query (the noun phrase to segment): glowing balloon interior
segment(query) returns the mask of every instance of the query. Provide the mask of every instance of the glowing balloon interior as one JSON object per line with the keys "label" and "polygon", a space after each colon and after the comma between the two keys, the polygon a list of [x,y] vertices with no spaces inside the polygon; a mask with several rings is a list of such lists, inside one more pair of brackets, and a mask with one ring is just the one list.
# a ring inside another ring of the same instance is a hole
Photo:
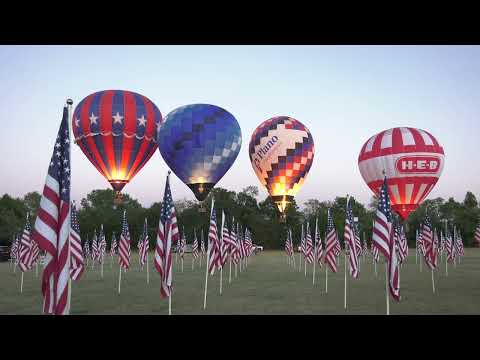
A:
{"label": "glowing balloon interior", "polygon": [[295,119],[285,116],[279,116],[267,120],[257,127],[251,138],[249,148],[249,154],[252,166],[258,178],[268,191],[283,217],[287,206],[298,192],[303,184],[313,162],[314,154],[314,143],[312,135],[302,123]]}
{"label": "glowing balloon interior", "polygon": [[424,130],[406,127],[401,127],[383,131],[373,136],[363,145],[358,158],[358,165],[363,179],[374,193],[378,195],[384,176],[383,171],[387,177],[389,192],[392,208],[405,220],[411,212],[415,210],[431,191],[437,182],[442,172],[444,164],[444,150],[433,135]]}
{"label": "glowing balloon interior", "polygon": [[107,90],[93,93],[82,100],[73,111],[72,126],[75,141],[90,161],[96,168],[109,182],[118,195],[123,188],[141,169],[157,149],[156,134],[162,122],[162,117],[158,108],[146,97],[133,92],[120,90]]}
{"label": "glowing balloon interior", "polygon": [[231,167],[238,155],[242,142],[240,126],[234,116],[224,109],[214,105],[204,104],[192,104],[177,108],[168,114],[158,134],[159,151],[169,167],[192,191],[198,200],[202,201],[207,197],[209,192]]}

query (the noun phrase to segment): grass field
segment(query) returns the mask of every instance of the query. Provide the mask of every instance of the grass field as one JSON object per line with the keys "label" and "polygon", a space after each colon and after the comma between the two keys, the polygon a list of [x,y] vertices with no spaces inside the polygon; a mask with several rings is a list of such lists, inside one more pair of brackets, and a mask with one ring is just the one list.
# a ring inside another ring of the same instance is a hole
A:
{"label": "grass field", "polygon": [[[287,265],[284,251],[266,251],[251,258],[248,268],[235,279],[232,272],[232,283],[228,285],[228,264],[224,272],[223,294],[219,296],[219,273],[209,277],[207,309],[203,311],[203,302],[205,271],[205,261],[200,270],[197,260],[194,272],[191,268],[191,256],[187,254],[184,265],[184,272],[180,272],[180,258],[174,266],[174,291],[172,299],[172,314],[385,314],[385,264],[378,265],[378,278],[374,277],[374,270],[370,257],[361,261],[360,279],[354,280],[348,276],[347,310],[344,309],[344,265],[342,256],[338,273],[328,273],[328,294],[325,293],[325,266],[317,273],[316,284],[312,287],[312,267],[308,265],[306,278],[303,268],[294,270]],[[448,277],[445,276],[445,263],[441,263],[435,274],[435,294],[432,293],[431,274],[423,264],[421,273],[415,261],[415,253],[411,251],[407,262],[401,270],[401,289],[402,301],[398,303],[390,302],[390,314],[480,314],[480,249],[465,249],[466,255],[456,267],[449,264]],[[115,262],[111,270],[109,256],[104,267],[104,278],[101,280],[99,265],[92,272],[91,265],[78,283],[72,283],[72,314],[168,314],[168,301],[159,298],[159,278],[153,267],[153,253],[150,254],[150,285],[146,284],[146,271],[140,272],[137,253],[133,253],[132,266],[122,277],[122,295],[117,294],[118,266]],[[42,303],[40,288],[40,276],[35,278],[35,270],[24,274],[24,293],[20,294],[20,272],[17,267],[15,274],[9,262],[0,263],[0,314],[40,314]]]}

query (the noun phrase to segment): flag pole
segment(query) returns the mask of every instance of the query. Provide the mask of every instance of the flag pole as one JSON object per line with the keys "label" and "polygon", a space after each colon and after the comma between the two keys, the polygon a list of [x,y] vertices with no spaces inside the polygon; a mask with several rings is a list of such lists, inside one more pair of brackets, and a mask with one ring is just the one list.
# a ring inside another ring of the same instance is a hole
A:
{"label": "flag pole", "polygon": [[231,252],[230,250],[229,257],[229,285],[231,282],[231,275],[232,265]]}
{"label": "flag pole", "polygon": [[22,270],[21,277],[21,283],[20,292],[23,293],[23,283],[24,277],[24,273]]}
{"label": "flag pole", "polygon": [[71,282],[71,278],[69,275],[68,284],[68,304],[67,306],[68,310],[68,314],[70,314],[71,300],[71,295],[72,287]]}
{"label": "flag pole", "polygon": [[326,293],[328,293],[328,266],[326,263],[325,265],[326,281]]}
{"label": "flag pole", "polygon": [[389,315],[390,314],[389,309],[389,304],[388,287],[388,265],[386,261],[385,263],[385,270],[386,288],[386,301],[387,315]]}
{"label": "flag pole", "polygon": [[102,258],[101,267],[101,277],[103,280],[103,260]]}
{"label": "flag pole", "polygon": [[38,279],[38,260],[37,258],[36,265],[36,276]]}
{"label": "flag pole", "polygon": [[222,276],[223,278],[223,267],[221,267],[220,270],[220,295],[222,295],[222,290],[223,280]]}
{"label": "flag pole", "polygon": [[314,256],[313,273],[313,285],[315,285],[315,275],[317,256],[317,232],[318,218],[316,218],[315,236],[314,243]]}
{"label": "flag pole", "polygon": [[120,265],[119,267],[119,271],[118,286],[118,294],[120,294],[121,290],[121,277],[122,271],[121,271],[122,269]]}
{"label": "flag pole", "polygon": [[346,242],[345,245],[345,253],[344,270],[344,307],[346,310],[347,306],[347,257],[346,246]]}
{"label": "flag pole", "polygon": [[[206,264],[205,281],[204,300],[204,311],[206,308],[207,297],[208,279],[208,273],[210,249],[210,243],[208,235],[207,238],[207,247]],[[211,220],[212,213],[213,211],[214,199],[212,196],[212,202],[210,218]]]}
{"label": "flag pole", "polygon": [[171,315],[171,305],[172,301],[171,301],[173,289],[170,288],[169,303],[169,315]]}
{"label": "flag pole", "polygon": [[433,269],[431,269],[432,277],[432,285],[433,293],[435,293],[435,287],[434,278],[434,274]]}
{"label": "flag pole", "polygon": [[146,259],[147,275],[147,284],[149,284],[149,255],[147,250]]}
{"label": "flag pole", "polygon": [[377,263],[374,258],[374,266],[375,274],[375,278],[377,278]]}
{"label": "flag pole", "polygon": [[181,271],[183,274],[184,268],[184,260],[182,255],[181,260]]}

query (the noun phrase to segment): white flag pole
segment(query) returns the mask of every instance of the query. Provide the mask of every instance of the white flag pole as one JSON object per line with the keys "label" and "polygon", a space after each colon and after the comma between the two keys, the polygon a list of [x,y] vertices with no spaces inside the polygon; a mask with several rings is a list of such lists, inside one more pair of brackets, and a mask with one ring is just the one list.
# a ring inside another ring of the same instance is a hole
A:
{"label": "white flag pole", "polygon": [[315,274],[317,258],[317,240],[318,222],[318,216],[316,219],[315,230],[314,249],[314,255],[313,274],[313,285],[315,285]]}
{"label": "white flag pole", "polygon": [[[210,246],[211,246],[208,236],[207,238],[207,246],[206,265],[205,282],[204,301],[204,311],[206,308],[207,297],[208,277],[209,257],[210,253]],[[210,218],[211,219],[214,207],[214,199],[212,196],[212,202]],[[203,237],[203,232],[202,235]]]}
{"label": "white flag pole", "polygon": [[346,310],[347,306],[347,246],[345,242],[345,253],[344,270],[344,307]]}
{"label": "white flag pole", "polygon": [[231,283],[232,263],[231,255],[231,251],[230,250],[229,257],[229,284]]}
{"label": "white flag pole", "polygon": [[221,296],[222,294],[223,280],[223,243],[224,239],[223,238],[225,222],[225,214],[223,210],[222,211],[222,217],[221,234],[219,238],[220,242],[219,241],[220,259],[221,266],[220,271],[220,285],[219,292]]}
{"label": "white flag pole", "polygon": [[36,276],[38,279],[38,260],[37,258],[36,265]]}
{"label": "white flag pole", "polygon": [[174,289],[170,288],[169,303],[169,315],[171,315],[171,305],[172,301],[171,301],[173,290]]}
{"label": "white flag pole", "polygon": [[22,270],[21,277],[21,283],[20,292],[23,293],[23,283],[24,277],[24,273]]}
{"label": "white flag pole", "polygon": [[184,259],[182,255],[181,257],[181,271],[183,274],[184,270]]}
{"label": "white flag pole", "polygon": [[385,263],[385,270],[386,288],[386,301],[387,315],[389,315],[389,304],[388,287],[388,265],[386,261]]}
{"label": "white flag pole", "polygon": [[434,277],[434,273],[433,269],[431,269],[432,277],[432,288],[434,294],[435,292],[435,288]]}
{"label": "white flag pole", "polygon": [[118,294],[120,294],[121,290],[121,277],[122,271],[121,271],[122,269],[120,265],[119,267],[119,271],[118,286]]}
{"label": "white flag pole", "polygon": [[69,309],[69,313],[70,313],[71,305],[71,295],[72,287],[71,282],[71,278],[69,275],[68,284],[68,303],[67,308]]}
{"label": "white flag pole", "polygon": [[326,281],[326,293],[328,293],[328,266],[326,263],[325,265]]}
{"label": "white flag pole", "polygon": [[375,278],[377,278],[377,263],[374,259],[374,266],[375,274]]}
{"label": "white flag pole", "polygon": [[146,258],[147,278],[147,284],[149,284],[149,255],[147,250]]}
{"label": "white flag pole", "polygon": [[101,267],[101,277],[103,280],[103,260],[102,258]]}

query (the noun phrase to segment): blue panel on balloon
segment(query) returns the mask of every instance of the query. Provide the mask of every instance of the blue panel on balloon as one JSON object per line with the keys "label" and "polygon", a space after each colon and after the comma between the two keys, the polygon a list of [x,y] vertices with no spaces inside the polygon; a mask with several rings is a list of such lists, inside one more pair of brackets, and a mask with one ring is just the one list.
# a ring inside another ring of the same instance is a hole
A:
{"label": "blue panel on balloon", "polygon": [[187,185],[196,184],[209,184],[213,187],[229,169],[237,157],[241,147],[241,132],[239,124],[232,114],[220,107],[207,104],[193,104],[177,108],[168,114],[158,133],[158,143],[161,154],[167,164],[176,175]]}

